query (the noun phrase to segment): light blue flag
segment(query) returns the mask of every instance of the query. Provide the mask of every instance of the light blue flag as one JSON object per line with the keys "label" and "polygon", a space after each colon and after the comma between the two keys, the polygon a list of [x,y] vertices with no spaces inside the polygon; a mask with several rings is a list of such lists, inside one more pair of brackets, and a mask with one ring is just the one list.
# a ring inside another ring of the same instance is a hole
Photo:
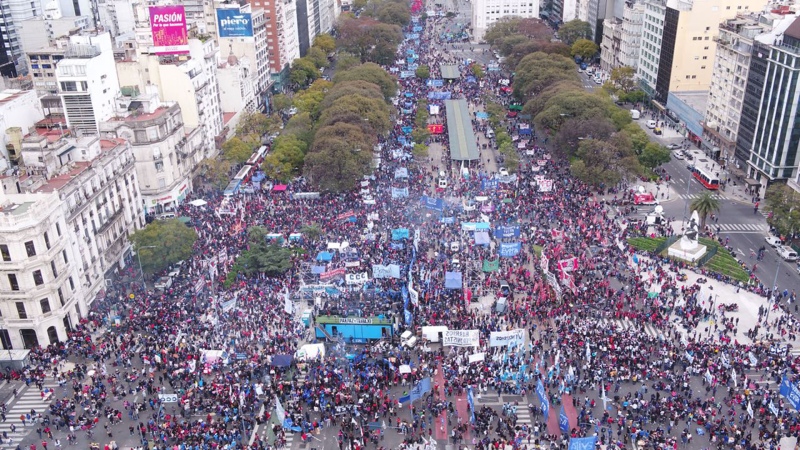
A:
{"label": "light blue flag", "polygon": [[565,434],[569,432],[569,420],[565,412],[565,410],[563,404],[562,404],[559,416],[559,427],[561,431]]}

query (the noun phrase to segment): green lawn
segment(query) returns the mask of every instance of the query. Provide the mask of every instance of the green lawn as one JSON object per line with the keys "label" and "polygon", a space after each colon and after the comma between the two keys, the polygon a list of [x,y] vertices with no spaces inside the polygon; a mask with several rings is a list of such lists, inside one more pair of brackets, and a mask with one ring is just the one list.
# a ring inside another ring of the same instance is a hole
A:
{"label": "green lawn", "polygon": [[627,242],[637,250],[653,252],[667,239],[664,237],[654,238],[642,237],[632,237],[627,239]]}
{"label": "green lawn", "polygon": [[[717,247],[717,252],[705,265],[706,268],[717,273],[728,276],[736,280],[746,283],[749,281],[749,275],[739,264],[729,251],[715,241],[710,239],[700,238],[700,243],[710,248]],[[640,237],[628,238],[627,242],[637,250],[652,252],[662,244],[667,239],[663,237],[656,238]]]}

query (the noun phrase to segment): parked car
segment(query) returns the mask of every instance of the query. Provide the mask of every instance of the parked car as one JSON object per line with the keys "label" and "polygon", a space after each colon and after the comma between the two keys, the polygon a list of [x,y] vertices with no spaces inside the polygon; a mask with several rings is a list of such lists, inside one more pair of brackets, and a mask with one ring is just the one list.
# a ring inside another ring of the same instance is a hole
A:
{"label": "parked car", "polygon": [[682,160],[685,159],[685,156],[683,152],[682,151],[678,151],[674,153],[673,152],[673,157],[678,160]]}
{"label": "parked car", "polygon": [[499,170],[499,172],[500,176],[509,176],[509,173],[507,169],[501,167]]}
{"label": "parked car", "polygon": [[673,150],[680,149],[681,147],[681,145],[676,143],[670,143],[672,144],[668,144],[667,147],[668,149]]}
{"label": "parked car", "polygon": [[781,239],[776,236],[767,236],[766,238],[765,236],[765,240],[771,247],[776,248],[783,245]]}
{"label": "parked car", "polygon": [[654,120],[648,120],[647,125],[648,128],[653,129],[657,126],[657,122]]}
{"label": "parked car", "polygon": [[797,261],[798,257],[797,253],[790,247],[786,246],[777,247],[777,252],[784,260],[789,261]]}

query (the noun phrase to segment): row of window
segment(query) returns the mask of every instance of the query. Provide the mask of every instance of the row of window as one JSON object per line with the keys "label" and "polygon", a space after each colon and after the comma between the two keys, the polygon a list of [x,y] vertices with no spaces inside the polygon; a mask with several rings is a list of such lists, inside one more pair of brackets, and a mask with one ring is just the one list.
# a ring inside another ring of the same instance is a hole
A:
{"label": "row of window", "polygon": [[[12,260],[10,249],[7,244],[0,244],[0,255],[4,262],[11,262]],[[37,254],[35,242],[33,240],[23,243],[28,257],[35,257]],[[48,250],[51,248],[51,244],[48,232],[43,232],[43,240],[45,245]],[[55,226],[58,236],[61,237],[61,231],[59,223],[56,223]],[[62,252],[66,263],[67,263],[67,259],[66,252]]]}
{"label": "row of window", "polygon": [[[11,291],[20,291],[20,287],[18,279],[16,274],[12,273],[7,275]],[[32,275],[35,286],[40,286],[44,284],[43,272],[39,269],[32,271]],[[51,261],[50,264],[54,280],[57,278],[59,274],[55,261]],[[62,255],[66,265],[67,259],[66,251],[63,251]]]}

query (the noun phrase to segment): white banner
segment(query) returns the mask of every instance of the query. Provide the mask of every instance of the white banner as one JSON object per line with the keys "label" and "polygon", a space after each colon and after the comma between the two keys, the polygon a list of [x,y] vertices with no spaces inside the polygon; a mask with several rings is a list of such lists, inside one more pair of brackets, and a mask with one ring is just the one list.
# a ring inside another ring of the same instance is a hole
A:
{"label": "white banner", "polygon": [[485,354],[486,353],[482,352],[481,353],[477,353],[475,354],[469,355],[468,359],[469,363],[484,361],[485,359]]}
{"label": "white banner", "polygon": [[346,284],[351,285],[362,284],[370,280],[369,279],[368,275],[365,271],[360,273],[350,274],[346,274],[345,277]]}
{"label": "white banner", "polygon": [[444,346],[474,347],[479,345],[479,330],[444,330],[442,341]]}
{"label": "white banner", "polygon": [[291,300],[290,296],[288,292],[287,291],[284,295],[284,311],[288,314],[293,314],[293,304]]}
{"label": "white banner", "polygon": [[281,424],[285,421],[286,417],[286,413],[278,397],[276,395],[275,399],[276,403],[276,414],[278,419]]}
{"label": "white banner", "polygon": [[525,334],[524,329],[515,329],[508,331],[499,331],[490,333],[490,347],[496,347],[512,345],[512,344],[518,347],[524,346]]}

